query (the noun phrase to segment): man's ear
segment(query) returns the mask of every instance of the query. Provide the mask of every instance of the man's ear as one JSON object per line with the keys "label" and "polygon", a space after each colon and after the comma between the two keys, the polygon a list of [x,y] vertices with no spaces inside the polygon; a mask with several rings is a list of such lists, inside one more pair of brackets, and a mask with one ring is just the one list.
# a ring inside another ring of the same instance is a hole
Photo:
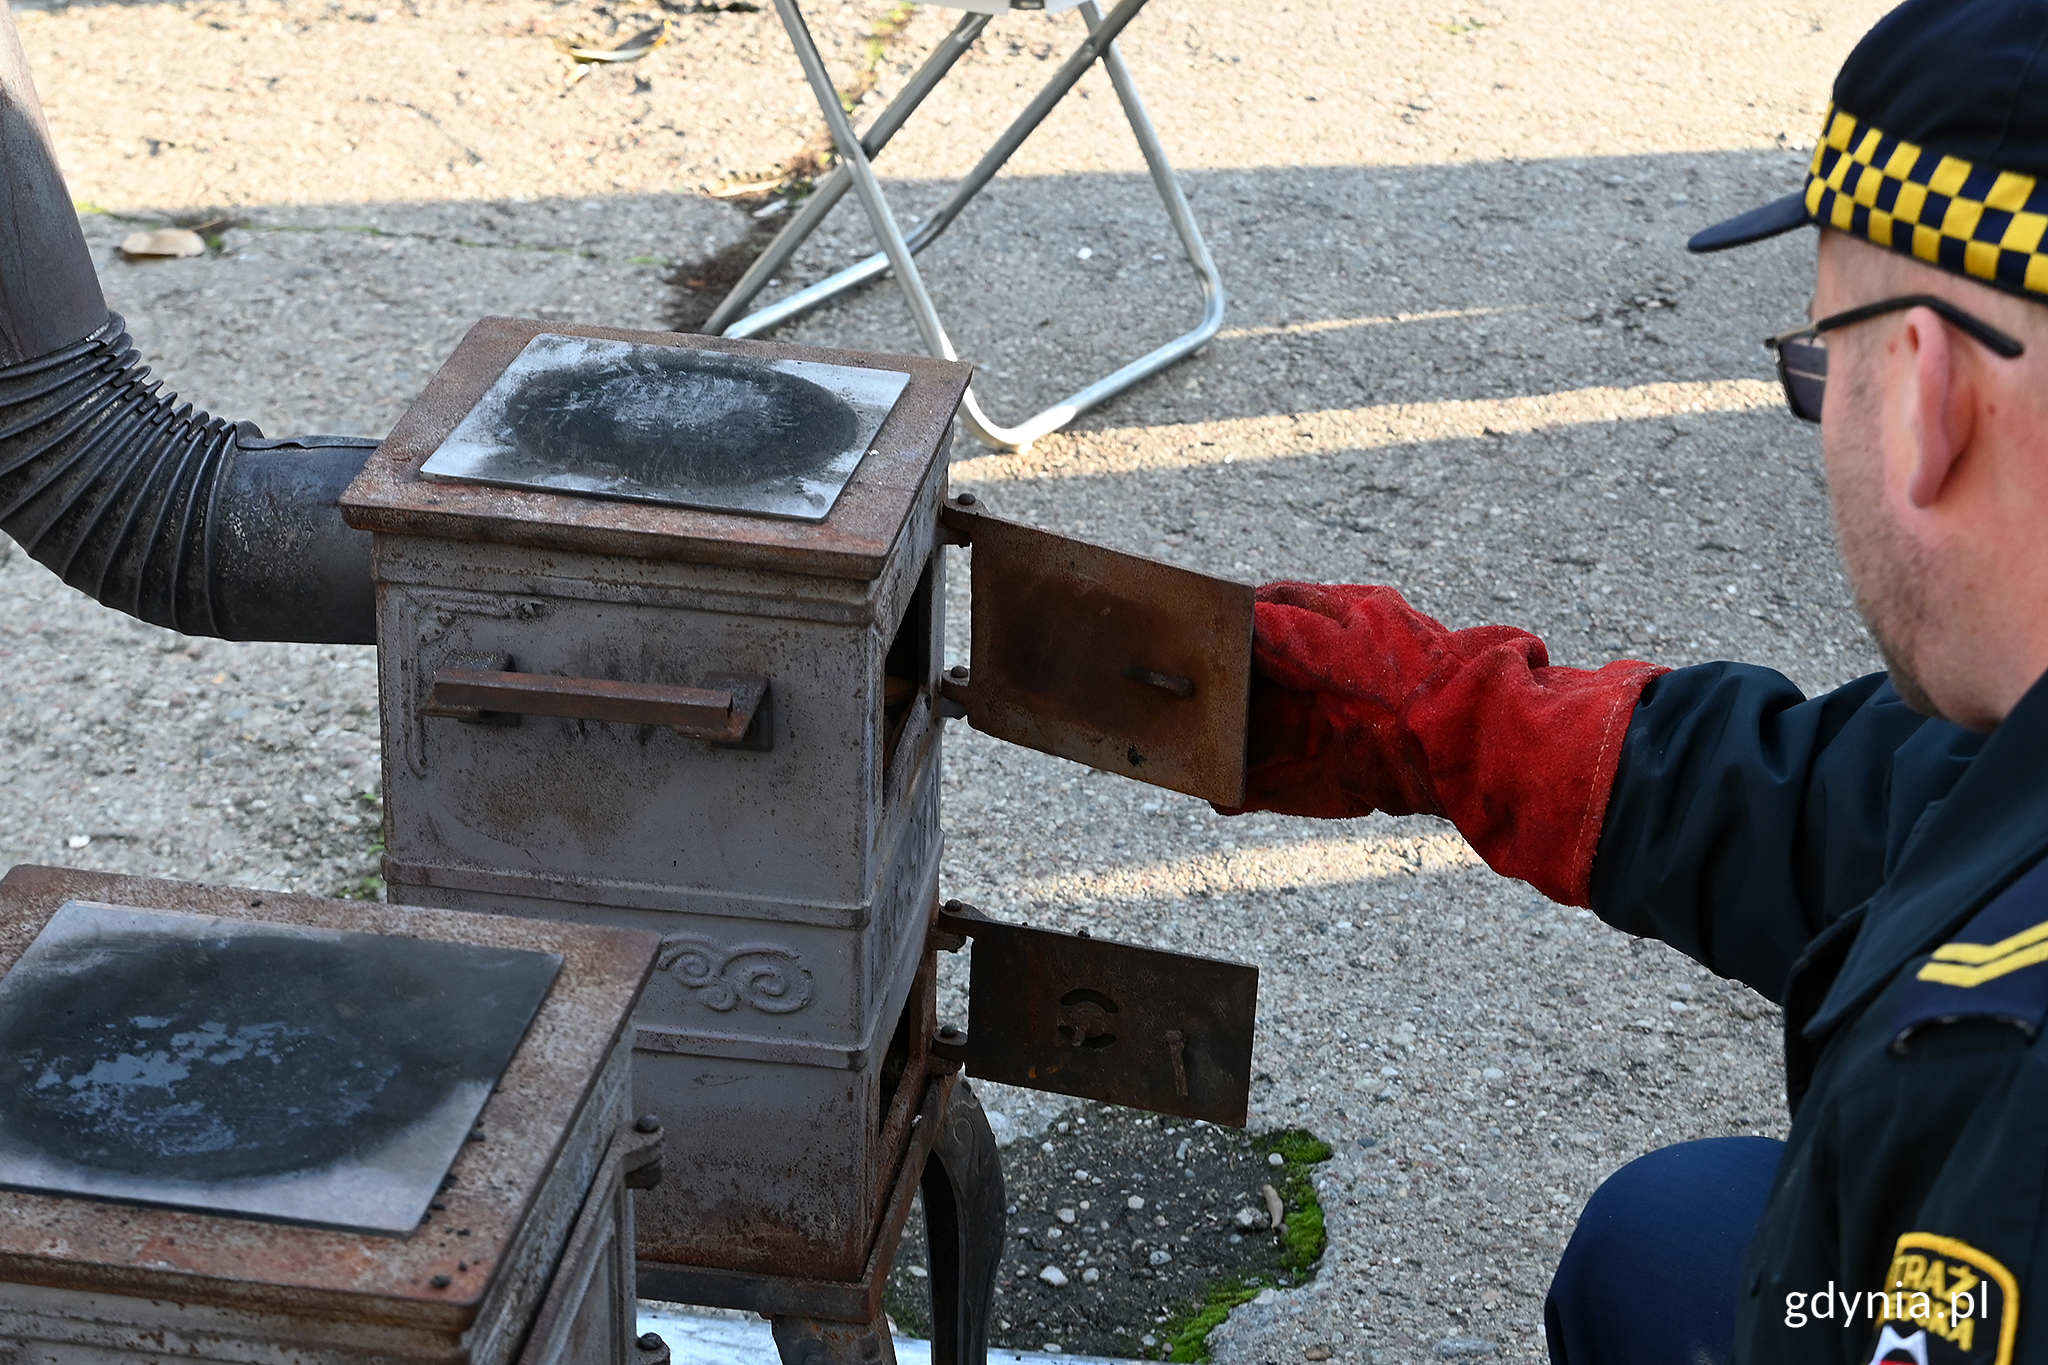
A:
{"label": "man's ear", "polygon": [[1973,385],[1957,369],[1962,358],[1946,322],[1930,309],[1916,307],[1905,315],[1905,342],[1911,354],[1912,373],[1907,423],[1913,458],[1906,491],[1911,506],[1922,509],[1932,506],[1941,496],[1973,434],[1975,417]]}

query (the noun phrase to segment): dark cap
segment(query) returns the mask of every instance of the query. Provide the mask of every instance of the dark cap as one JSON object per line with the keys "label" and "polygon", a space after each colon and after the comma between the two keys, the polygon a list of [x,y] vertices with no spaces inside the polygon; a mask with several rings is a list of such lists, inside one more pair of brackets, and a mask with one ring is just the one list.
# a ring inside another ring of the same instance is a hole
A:
{"label": "dark cap", "polygon": [[1852,51],[1838,75],[1804,190],[1705,229],[1687,243],[1693,252],[1712,252],[1761,240],[1807,224],[1832,227],[1938,267],[2038,301],[2048,301],[2048,10],[2048,0],[1907,0],[1878,23]]}

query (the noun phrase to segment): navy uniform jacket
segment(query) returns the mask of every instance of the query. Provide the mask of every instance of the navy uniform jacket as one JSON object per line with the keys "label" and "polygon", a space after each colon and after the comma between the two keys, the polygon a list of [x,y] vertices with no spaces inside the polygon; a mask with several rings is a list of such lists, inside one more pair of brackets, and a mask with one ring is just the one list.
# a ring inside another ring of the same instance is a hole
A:
{"label": "navy uniform jacket", "polygon": [[1790,1137],[1775,1187],[1743,1271],[1736,1358],[1745,1362],[2048,1362],[2048,1049],[2033,1046],[2048,1010],[2048,683],[2038,683],[1988,738],[1912,713],[1880,674],[1808,701],[1778,673],[1721,663],[1671,673],[1651,683],[1631,724],[1593,871],[1592,906],[1607,922],[1631,934],[1656,937],[1784,1005]]}

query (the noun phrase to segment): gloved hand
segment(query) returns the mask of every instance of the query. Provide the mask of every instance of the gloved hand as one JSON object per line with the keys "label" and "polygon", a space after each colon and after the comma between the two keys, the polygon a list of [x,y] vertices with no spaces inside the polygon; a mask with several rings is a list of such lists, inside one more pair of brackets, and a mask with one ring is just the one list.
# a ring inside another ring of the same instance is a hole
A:
{"label": "gloved hand", "polygon": [[1258,591],[1246,792],[1241,811],[1262,810],[1323,817],[1424,813],[1448,818],[1495,871],[1527,881],[1554,900],[1583,907],[1588,899],[1591,867],[1624,736],[1642,688],[1666,668],[1623,660],[1593,671],[1550,666],[1542,640],[1504,625],[1453,631],[1416,611],[1391,587],[1275,583]]}

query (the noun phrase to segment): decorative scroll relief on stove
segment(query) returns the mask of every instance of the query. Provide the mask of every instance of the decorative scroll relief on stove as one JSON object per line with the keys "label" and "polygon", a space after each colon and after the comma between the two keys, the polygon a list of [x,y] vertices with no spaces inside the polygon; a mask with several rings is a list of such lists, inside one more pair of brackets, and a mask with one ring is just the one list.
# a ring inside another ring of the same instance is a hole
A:
{"label": "decorative scroll relief on stove", "polygon": [[60,908],[0,984],[0,1185],[39,1192],[110,1199],[389,1234],[415,1229],[560,970],[558,954],[74,902]]}
{"label": "decorative scroll relief on stove", "polygon": [[693,993],[698,1003],[715,1012],[730,1013],[743,1005],[762,1014],[791,1015],[806,1008],[813,999],[814,978],[794,950],[771,943],[755,943],[724,950],[698,937],[678,935],[664,938],[656,965]]}
{"label": "decorative scroll relief on stove", "polygon": [[874,1042],[873,1029],[894,1025],[889,1009],[908,990],[937,891],[940,844],[936,764],[922,775],[892,836],[886,870],[873,880],[862,928],[785,925],[781,929],[713,914],[695,915],[691,933],[669,933],[657,958],[657,974],[636,1017],[638,1047],[644,1050],[726,1057],[739,1056],[842,1068]]}
{"label": "decorative scroll relief on stove", "polygon": [[908,373],[542,333],[532,339],[424,465],[421,475],[432,480],[489,484],[816,522],[826,517],[910,380]]}

